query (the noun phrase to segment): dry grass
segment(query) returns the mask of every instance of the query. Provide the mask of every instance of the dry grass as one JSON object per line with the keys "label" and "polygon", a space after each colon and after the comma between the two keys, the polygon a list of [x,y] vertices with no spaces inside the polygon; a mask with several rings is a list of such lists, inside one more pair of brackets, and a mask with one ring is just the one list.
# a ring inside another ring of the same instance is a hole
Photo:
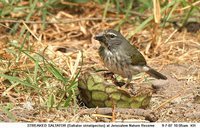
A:
{"label": "dry grass", "polygon": [[[103,7],[94,3],[85,4],[75,13],[71,13],[72,10],[66,11],[58,11],[56,15],[47,17],[48,24],[46,24],[46,29],[42,29],[44,25],[37,23],[23,22],[20,21],[19,31],[12,36],[7,32],[10,28],[11,22],[7,22],[0,26],[1,30],[0,43],[0,69],[1,73],[0,82],[0,121],[48,122],[88,122],[103,121],[98,117],[80,114],[84,108],[78,106],[76,97],[77,89],[77,78],[80,71],[90,71],[92,67],[99,69],[105,69],[98,56],[97,51],[99,46],[98,42],[94,41],[93,36],[98,32],[108,28],[116,27],[120,22],[113,13],[107,13],[108,19],[101,20],[102,15]],[[168,76],[174,78],[179,81],[183,81],[190,86],[195,86],[188,89],[193,89],[200,84],[200,33],[189,33],[185,31],[179,32],[170,27],[163,29],[158,42],[156,46],[152,47],[153,33],[152,27],[147,27],[146,29],[139,32],[129,39],[138,47],[145,57],[149,65],[159,70],[163,70],[168,65],[175,64],[187,66],[188,71],[194,68],[193,72],[187,74],[183,74],[171,71],[164,71]],[[153,101],[155,104],[149,107],[159,111],[166,111],[167,104],[174,100],[183,96],[172,91],[171,94],[158,101]],[[121,26],[121,31],[123,35],[127,35],[136,28],[129,23],[127,23]],[[145,81],[143,77],[133,82],[139,84]],[[21,36],[19,36],[23,28],[27,31]],[[132,115],[127,115],[127,118],[132,118]],[[180,120],[174,118],[174,121],[182,121]],[[160,121],[165,121],[163,116]],[[35,15],[33,19],[39,19]],[[120,118],[121,114],[115,115]],[[196,121],[194,118],[189,121]],[[125,16],[121,15],[119,17],[123,18]],[[62,4],[71,4],[67,2]],[[59,50],[63,48],[64,52]],[[161,32],[161,28],[157,30]],[[105,119],[104,121],[111,121]],[[173,70],[179,70],[178,68]]]}

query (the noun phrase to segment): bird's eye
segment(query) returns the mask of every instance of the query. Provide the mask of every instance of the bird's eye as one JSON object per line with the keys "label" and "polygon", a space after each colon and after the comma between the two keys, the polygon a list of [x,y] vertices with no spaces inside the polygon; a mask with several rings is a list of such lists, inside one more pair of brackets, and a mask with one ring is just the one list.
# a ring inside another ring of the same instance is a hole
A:
{"label": "bird's eye", "polygon": [[116,36],[117,35],[111,33],[107,35],[111,38],[115,38]]}

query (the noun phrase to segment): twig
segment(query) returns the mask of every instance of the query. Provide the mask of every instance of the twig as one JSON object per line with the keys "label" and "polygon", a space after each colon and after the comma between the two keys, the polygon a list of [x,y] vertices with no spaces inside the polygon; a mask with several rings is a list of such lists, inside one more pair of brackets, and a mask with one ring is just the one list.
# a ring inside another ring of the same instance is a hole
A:
{"label": "twig", "polygon": [[77,6],[81,7],[79,6],[85,6],[86,7],[91,5],[91,3],[87,4],[89,3],[75,3],[67,1],[61,0],[61,2],[60,0],[61,4],[68,5]]}
{"label": "twig", "polygon": [[191,6],[195,6],[199,4],[200,4],[200,1],[197,1],[193,3],[192,4],[178,10],[184,11],[183,10],[193,7]]}
{"label": "twig", "polygon": [[116,108],[115,104],[113,104],[112,109],[112,122],[115,122],[116,118],[115,112]]}
{"label": "twig", "polygon": [[78,6],[81,4],[69,2],[67,1],[61,0],[61,3],[65,5],[69,5]]}
{"label": "twig", "polygon": [[[86,21],[100,21],[103,19],[101,18],[82,18],[78,19],[72,19],[60,21],[44,21],[46,22],[42,21],[27,21],[19,20],[21,21],[17,20],[0,20],[0,23],[23,23],[23,22],[27,24],[44,24],[42,23],[49,24],[66,24],[75,22]],[[104,20],[108,21],[119,20],[119,18],[105,18]]]}
{"label": "twig", "polygon": [[168,103],[177,98],[181,95],[185,93],[182,93],[185,91],[183,90],[180,91],[174,96],[170,98],[164,102],[162,103],[156,108],[153,110],[155,111],[166,105]]}
{"label": "twig", "polygon": [[34,38],[35,36],[35,40],[36,38],[38,42],[39,40],[39,38],[35,35],[37,34],[33,34],[35,33],[28,27],[24,21],[22,22],[23,24],[26,28],[33,36]]}
{"label": "twig", "polygon": [[[116,108],[115,111],[117,113],[128,114],[128,113],[132,115],[141,116],[145,117],[145,119],[150,121],[153,122],[157,120],[157,118],[153,112],[154,111],[141,109],[137,109],[121,108]],[[113,108],[89,108],[87,109],[86,109],[80,112],[80,115],[89,114],[94,114],[94,113],[106,115],[104,114],[112,114]]]}
{"label": "twig", "polygon": [[[150,15],[140,13],[135,11],[130,11],[131,14],[137,16],[145,18],[148,18],[149,16]],[[108,9],[108,12],[115,13],[117,14],[117,11],[114,9]]]}
{"label": "twig", "polygon": [[170,35],[164,42],[163,44],[167,43],[178,30],[179,29],[175,29]]}
{"label": "twig", "polygon": [[93,114],[90,116],[98,117],[111,118],[113,117],[111,116],[99,114]]}

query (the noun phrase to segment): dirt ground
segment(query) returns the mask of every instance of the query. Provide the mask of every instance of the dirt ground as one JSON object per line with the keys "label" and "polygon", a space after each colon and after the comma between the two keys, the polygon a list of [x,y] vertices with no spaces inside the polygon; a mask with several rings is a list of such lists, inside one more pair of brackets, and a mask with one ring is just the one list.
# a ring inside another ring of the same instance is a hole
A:
{"label": "dirt ground", "polygon": [[[135,44],[144,56],[149,66],[159,71],[168,77],[167,81],[163,81],[152,79],[148,81],[153,84],[155,89],[149,106],[144,110],[149,110],[155,113],[156,117],[158,118],[157,122],[200,122],[200,31],[195,33],[185,31],[179,32],[169,24],[166,28],[159,28],[156,38],[158,39],[154,43],[155,32],[152,28],[153,24],[149,26],[137,33],[129,39],[132,44]],[[105,69],[102,62],[100,60],[98,53],[99,43],[93,39],[94,35],[103,30],[116,27],[121,21],[114,18],[109,21],[102,21],[98,19],[94,19],[90,17],[102,17],[103,9],[97,6],[90,5],[88,8],[77,8],[77,12],[69,11],[67,12],[61,11],[52,17],[48,17],[48,21],[64,21],[67,19],[73,20],[79,18],[77,21],[69,22],[65,24],[61,23],[57,24],[48,24],[46,29],[42,31],[42,24],[26,25],[26,31],[30,31],[30,39],[24,44],[31,47],[31,50],[36,53],[42,53],[46,59],[54,62],[56,66],[63,70],[64,76],[70,78],[74,72],[73,67],[77,61],[80,67],[81,58],[80,53],[83,52],[83,60],[82,71],[84,72],[92,68],[101,69]],[[25,93],[19,93],[13,88],[9,90],[9,86],[4,84],[4,78],[0,78],[0,103],[0,121],[9,122],[85,122],[110,122],[112,121],[110,117],[102,116],[98,116],[94,114],[82,114],[85,109],[87,108],[74,103],[75,99],[72,100],[72,102],[68,108],[55,108],[47,109],[45,101],[42,101],[43,96],[30,92],[33,90],[20,87],[17,88],[24,90]],[[13,35],[8,34],[7,30],[1,26],[0,54],[5,58],[9,58],[0,65],[14,58],[5,52],[10,46],[6,43],[12,40],[17,40],[20,33]],[[116,113],[115,121],[118,122],[150,122],[143,117],[129,114]],[[122,34],[127,37],[127,35],[135,29],[132,24],[126,23],[120,28]],[[138,86],[145,81],[148,75],[142,75],[132,82],[134,86]],[[26,66],[27,69],[32,69],[36,65],[32,62],[29,66],[23,63],[27,56],[22,56],[19,61]],[[59,88],[63,87],[63,85],[52,80],[49,84]],[[11,69],[16,66],[21,66],[17,62],[15,66],[11,65]],[[107,17],[115,17],[112,13],[107,15]],[[8,95],[2,96],[6,89]],[[6,108],[4,111],[2,106],[9,108],[9,113]],[[79,19],[86,17],[83,21]],[[45,88],[41,92],[45,93]],[[123,14],[119,16],[123,18]],[[4,70],[1,66],[0,70]],[[48,96],[44,93],[44,97]],[[8,106],[11,102],[12,106]],[[21,27],[25,24],[20,24]],[[80,15],[78,11],[82,12]],[[36,19],[39,19],[36,15]]]}
{"label": "dirt ground", "polygon": [[[149,107],[145,109],[153,111],[158,118],[157,122],[200,122],[200,48],[199,37],[197,33],[177,32],[173,36],[168,43],[162,45],[162,48],[158,51],[160,52],[158,56],[150,57],[145,56],[149,65],[160,71],[168,77],[168,80],[164,81],[156,80],[151,81],[155,88]],[[31,105],[31,102],[24,100],[20,104],[16,104],[16,106],[10,111],[14,116],[15,120],[19,121],[32,122],[32,121],[37,122],[92,122],[101,121],[110,122],[111,120],[110,118],[102,117],[96,117],[95,115],[85,114],[80,114],[86,107],[80,107],[72,105],[67,110],[66,108],[60,109],[52,109],[48,111],[37,104]],[[87,70],[88,68],[95,67],[104,68],[104,67],[98,56],[97,51],[99,44],[92,39],[92,36],[86,39],[88,40],[84,40],[77,45],[67,45],[67,43],[72,43],[76,44],[76,41],[72,42],[67,42],[69,41],[49,45],[49,51],[53,52],[54,56],[52,58],[52,52],[50,58],[58,59],[62,59],[67,53],[60,52],[55,50],[56,47],[64,47],[72,53],[77,54],[77,51],[81,49],[84,55],[84,63],[83,70]],[[123,114],[117,113],[115,121],[120,122],[149,122],[143,119],[145,118],[129,114]],[[6,121],[12,121],[9,116],[4,113],[5,112],[1,112],[1,120]],[[165,37],[167,38],[170,30],[166,30],[166,34],[165,32],[162,40],[166,40]],[[140,78],[140,84],[145,78]],[[137,87],[137,81],[132,81]],[[31,106],[34,106],[34,109],[27,109]],[[145,33],[149,32],[144,31],[139,34]],[[60,62],[59,63],[63,64],[66,62]]]}
{"label": "dirt ground", "polygon": [[[181,65],[175,64],[172,64],[165,66],[163,70],[167,75],[168,73],[168,82],[163,85],[162,86],[153,96],[151,110],[154,106],[158,106],[155,104],[161,104],[166,101],[169,100],[167,104],[166,104],[160,108],[159,107],[158,113],[159,117],[158,122],[199,122],[200,120],[199,116],[200,104],[195,99],[199,93],[199,81],[195,81],[190,79],[188,76],[192,77],[193,75],[198,73],[200,71],[198,67],[186,65],[185,64]],[[186,78],[186,74],[188,79],[184,79],[185,76]]]}

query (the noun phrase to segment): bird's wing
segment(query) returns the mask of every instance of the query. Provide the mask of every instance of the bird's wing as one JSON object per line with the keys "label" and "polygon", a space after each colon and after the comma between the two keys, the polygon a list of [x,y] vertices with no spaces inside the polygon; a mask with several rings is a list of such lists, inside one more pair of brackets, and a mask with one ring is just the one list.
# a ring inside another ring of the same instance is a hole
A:
{"label": "bird's wing", "polygon": [[146,65],[146,61],[143,55],[139,52],[135,46],[131,45],[132,47],[131,46],[129,50],[132,52],[129,52],[132,60],[132,65],[142,65],[140,66],[145,65]]}
{"label": "bird's wing", "polygon": [[146,65],[146,61],[143,56],[142,54],[135,55],[135,54],[131,56],[132,61],[132,65],[142,65],[140,66],[145,65]]}

